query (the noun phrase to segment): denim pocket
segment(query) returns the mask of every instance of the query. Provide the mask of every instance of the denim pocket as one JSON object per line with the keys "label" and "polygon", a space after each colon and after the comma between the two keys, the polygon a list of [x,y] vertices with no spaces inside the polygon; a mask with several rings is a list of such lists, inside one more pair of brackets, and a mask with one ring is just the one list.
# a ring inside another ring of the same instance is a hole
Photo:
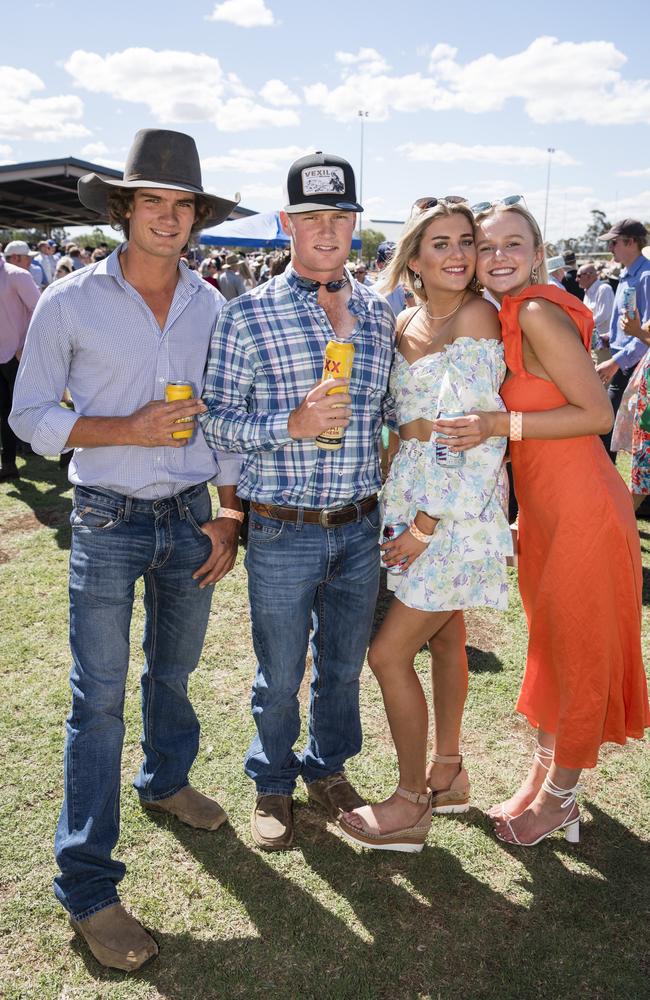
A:
{"label": "denim pocket", "polygon": [[285,526],[286,522],[276,519],[263,517],[254,511],[251,510],[249,522],[248,541],[256,544],[260,543],[264,544],[274,542],[279,539]]}
{"label": "denim pocket", "polygon": [[365,528],[366,528],[373,533],[378,533],[380,525],[380,508],[378,503],[376,507],[367,514],[363,516],[362,522]]}
{"label": "denim pocket", "polygon": [[202,540],[208,537],[202,529],[202,525],[206,524],[211,519],[212,511],[211,499],[209,493],[206,488],[205,493],[202,493],[191,502],[185,506],[186,519],[195,532]]}
{"label": "denim pocket", "polygon": [[74,506],[70,516],[70,523],[72,528],[83,528],[95,530],[108,531],[118,525],[122,519],[121,511],[117,510],[108,510],[97,507],[85,506]]}

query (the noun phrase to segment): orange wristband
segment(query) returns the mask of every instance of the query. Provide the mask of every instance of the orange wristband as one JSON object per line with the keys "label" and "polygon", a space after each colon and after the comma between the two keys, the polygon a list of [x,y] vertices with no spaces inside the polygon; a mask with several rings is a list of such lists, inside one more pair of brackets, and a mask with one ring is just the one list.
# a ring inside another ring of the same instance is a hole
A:
{"label": "orange wristband", "polygon": [[414,521],[410,525],[408,530],[412,535],[417,540],[426,545],[430,544],[432,537],[432,533],[430,534],[425,533],[418,529]]}
{"label": "orange wristband", "polygon": [[226,508],[220,507],[217,513],[217,517],[224,517],[233,519],[243,523],[244,520],[244,514],[242,511]]}
{"label": "orange wristband", "polygon": [[509,436],[511,441],[521,441],[523,438],[523,417],[522,412],[516,411],[510,411],[510,415]]}

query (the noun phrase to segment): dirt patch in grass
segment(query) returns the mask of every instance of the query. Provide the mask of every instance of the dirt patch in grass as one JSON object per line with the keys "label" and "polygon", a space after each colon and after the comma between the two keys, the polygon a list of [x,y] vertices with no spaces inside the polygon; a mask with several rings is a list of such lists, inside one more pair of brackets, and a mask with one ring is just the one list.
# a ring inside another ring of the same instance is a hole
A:
{"label": "dirt patch in grass", "polygon": [[0,565],[9,562],[13,558],[13,554],[11,554],[3,550],[0,550]]}
{"label": "dirt patch in grass", "polygon": [[68,515],[56,509],[45,508],[39,509],[38,514],[31,511],[7,517],[2,524],[3,534],[34,532],[42,527],[58,527],[66,522]]}

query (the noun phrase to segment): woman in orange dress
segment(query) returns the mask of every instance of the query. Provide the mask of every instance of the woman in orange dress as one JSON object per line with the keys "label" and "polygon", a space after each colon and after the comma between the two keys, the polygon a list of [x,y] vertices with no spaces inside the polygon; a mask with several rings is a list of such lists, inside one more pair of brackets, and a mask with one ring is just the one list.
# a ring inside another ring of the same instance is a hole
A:
{"label": "woman in orange dress", "polygon": [[543,242],[537,223],[520,202],[490,205],[477,214],[477,277],[501,305],[500,318],[509,376],[501,389],[508,413],[484,412],[434,424],[436,430],[446,431],[453,446],[461,451],[495,435],[509,435],[515,487],[519,505],[519,585],[529,628],[528,658],[517,707],[537,730],[537,746],[527,778],[511,798],[488,811],[500,840],[529,847],[560,828],[573,843],[579,838],[579,812],[575,800],[580,769],[595,767],[603,742],[625,743],[627,737],[641,738],[650,718],[640,639],[642,573],[638,533],[629,493],[598,437],[612,426],[612,410],[589,355],[592,315],[574,296],[542,283],[546,279]]}

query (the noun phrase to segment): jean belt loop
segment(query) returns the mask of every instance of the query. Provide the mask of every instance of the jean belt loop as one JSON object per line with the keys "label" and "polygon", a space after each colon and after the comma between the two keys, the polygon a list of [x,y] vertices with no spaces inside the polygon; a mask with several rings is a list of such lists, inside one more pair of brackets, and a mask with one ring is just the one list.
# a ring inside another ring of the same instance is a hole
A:
{"label": "jean belt loop", "polygon": [[129,522],[133,503],[133,498],[130,496],[125,496],[125,500],[123,514],[123,518],[125,522]]}
{"label": "jean belt loop", "polygon": [[187,504],[183,493],[180,494],[176,494],[173,498],[177,506],[178,514],[180,520],[186,520],[186,514]]}
{"label": "jean belt loop", "polygon": [[354,507],[355,505],[356,513],[356,523],[360,523],[362,518],[361,506],[359,502],[355,502]]}
{"label": "jean belt loop", "polygon": [[301,531],[303,527],[304,519],[304,507],[298,507],[297,512],[297,518],[295,524],[296,524],[295,531]]}

